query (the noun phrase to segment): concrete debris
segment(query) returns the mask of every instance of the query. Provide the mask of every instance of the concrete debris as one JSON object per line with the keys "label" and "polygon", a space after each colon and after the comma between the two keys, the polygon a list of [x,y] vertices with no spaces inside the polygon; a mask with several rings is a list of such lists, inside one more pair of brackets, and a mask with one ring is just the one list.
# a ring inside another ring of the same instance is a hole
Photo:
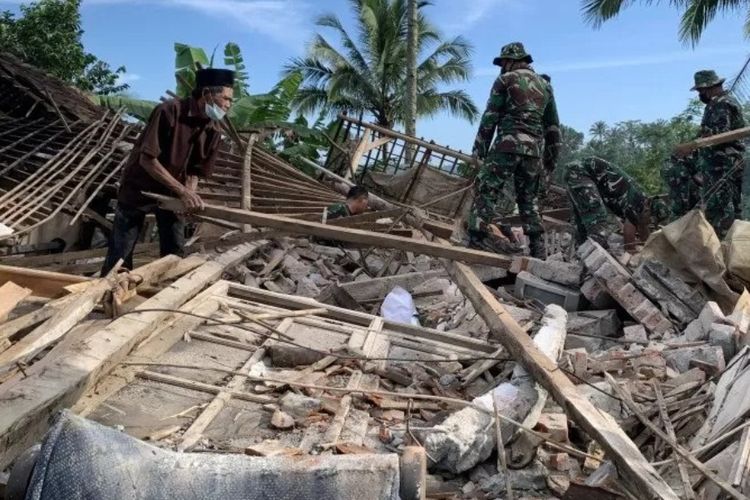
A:
{"label": "concrete debris", "polygon": [[270,422],[273,427],[277,429],[284,430],[289,429],[294,427],[295,421],[293,417],[284,412],[280,410],[276,410],[273,414]]}
{"label": "concrete debris", "polygon": [[583,273],[583,269],[581,265],[577,263],[571,263],[553,260],[542,260],[530,257],[515,257],[509,270],[513,273],[518,274],[525,271],[541,279],[562,285],[574,288],[578,288],[581,283]]}
{"label": "concrete debris", "polygon": [[621,264],[597,243],[590,239],[578,249],[578,255],[586,267],[593,275],[601,286],[635,319],[639,322],[656,337],[668,336],[675,331],[674,327],[667,317],[631,282],[631,274]]}
{"label": "concrete debris", "polygon": [[[460,227],[463,195],[446,198],[426,211],[405,194],[394,204],[371,192],[370,202],[379,212],[326,221],[336,235],[356,230],[363,240],[344,245],[321,237],[283,235],[279,215],[296,235],[318,220],[325,206],[343,200],[351,183],[335,173],[369,166],[385,153],[393,161],[411,144],[424,164],[405,191],[422,192],[436,165],[459,165],[472,159],[447,147],[430,156],[432,144],[393,133],[385,137],[365,123],[337,128],[352,136],[332,151],[314,179],[259,145],[221,150],[214,181],[200,188],[210,206],[218,199],[243,208],[212,212],[228,219],[202,218],[184,251],[191,256],[159,258],[152,215],[134,253],[135,271],[121,274],[110,291],[97,278],[105,253],[88,242],[70,240],[69,232],[94,232],[102,242],[113,213],[108,193],[116,191],[114,171],[135,141],[134,125],[104,111],[64,85],[0,56],[0,118],[8,132],[0,135],[0,164],[15,165],[3,179],[24,188],[16,194],[35,191],[29,180],[59,165],[63,197],[91,184],[104,187],[95,199],[38,200],[34,209],[10,203],[24,237],[15,241],[0,223],[0,289],[30,290],[30,294],[0,294],[0,414],[0,492],[8,476],[4,470],[27,448],[42,439],[51,415],[64,408],[169,450],[235,453],[291,462],[321,458],[326,478],[341,473],[336,459],[375,454],[391,456],[383,486],[391,498],[504,498],[509,482],[515,497],[609,498],[685,496],[685,485],[699,485],[695,498],[716,498],[727,492],[710,473],[677,460],[673,439],[745,496],[749,493],[750,431],[741,429],[750,414],[750,292],[735,297],[742,287],[750,288],[741,238],[730,241],[724,257],[714,236],[703,242],[696,231],[707,226],[699,211],[653,236],[641,252],[625,253],[622,234],[611,233],[608,251],[591,240],[576,248],[566,220],[570,215],[566,190],[551,186],[547,198],[557,200],[544,217],[549,259],[496,255],[446,247],[414,226],[448,240],[453,223]],[[431,477],[422,463],[394,469],[415,440],[429,453]],[[89,219],[81,228],[48,220],[38,231],[30,228],[61,209]],[[452,272],[456,263],[416,252],[466,257],[480,282]],[[382,145],[349,164],[365,134]],[[391,323],[390,302],[397,295],[408,298],[406,312]],[[279,230],[248,223],[250,211],[273,218]],[[105,141],[88,141],[103,125],[113,135]],[[494,415],[496,402],[500,414],[534,430],[531,434]],[[66,154],[105,159],[97,162],[63,161]],[[653,425],[667,431],[669,440],[644,423],[635,407]],[[552,401],[538,382],[544,380],[561,406]],[[398,479],[414,488],[398,492]],[[496,462],[508,457],[510,471]],[[72,324],[64,333],[52,327]],[[138,306],[151,311],[128,314]],[[637,483],[651,491],[632,491]],[[392,248],[367,248],[384,242]],[[502,221],[517,227],[519,218]]]}
{"label": "concrete debris", "polygon": [[615,300],[610,296],[606,289],[597,282],[595,278],[591,277],[585,280],[581,286],[581,292],[587,300],[593,309],[608,309],[614,307],[616,304]]}
{"label": "concrete debris", "polygon": [[[424,444],[433,467],[455,473],[465,472],[488,458],[496,445],[496,437],[491,414],[494,410],[493,398],[497,400],[497,405],[501,414],[517,421],[524,421],[541,396],[533,380],[522,367],[517,365],[509,382],[502,383],[481,397],[474,399],[473,403],[485,409],[485,412],[470,406],[452,414],[439,425],[427,432]],[[565,341],[567,314],[561,307],[553,305],[547,307],[543,320],[543,326],[534,338],[534,342],[551,360],[556,361],[560,355]],[[513,436],[515,428],[506,422],[501,422],[502,433],[506,440]]]}
{"label": "concrete debris", "polygon": [[714,366],[717,372],[721,372],[726,366],[723,349],[712,345],[702,345],[704,346],[688,347],[666,350],[663,354],[668,366],[680,373],[686,372],[692,368],[691,361],[696,360]]}
{"label": "concrete debris", "polygon": [[280,400],[280,404],[281,410],[297,419],[302,419],[307,417],[321,409],[321,401],[317,399],[300,395],[293,392],[287,392]]}
{"label": "concrete debris", "polygon": [[581,300],[581,294],[573,289],[545,280],[525,271],[521,271],[516,278],[515,293],[517,297],[528,300],[535,299],[546,305],[554,304],[563,308],[567,311],[577,311]]}

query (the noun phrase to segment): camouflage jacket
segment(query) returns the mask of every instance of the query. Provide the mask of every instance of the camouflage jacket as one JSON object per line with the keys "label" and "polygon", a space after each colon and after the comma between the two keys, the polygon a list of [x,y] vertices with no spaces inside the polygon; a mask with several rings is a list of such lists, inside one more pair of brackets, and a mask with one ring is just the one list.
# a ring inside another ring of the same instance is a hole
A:
{"label": "camouflage jacket", "polygon": [[[736,99],[729,92],[725,92],[713,98],[706,106],[701,124],[700,136],[705,137],[733,130],[744,127],[745,125],[741,107]],[[707,148],[712,153],[732,153],[743,152],[745,148],[741,141],[733,141],[731,142]]]}
{"label": "camouflage jacket", "polygon": [[342,202],[333,204],[327,207],[327,220],[330,220],[343,217],[349,217],[351,214],[346,204]]}
{"label": "camouflage jacket", "polygon": [[556,157],[560,142],[559,120],[551,85],[531,69],[529,68],[510,71],[499,76],[494,83],[486,108],[481,120],[474,147],[475,151],[481,159],[485,158],[492,148],[493,152],[511,153],[534,157]]}

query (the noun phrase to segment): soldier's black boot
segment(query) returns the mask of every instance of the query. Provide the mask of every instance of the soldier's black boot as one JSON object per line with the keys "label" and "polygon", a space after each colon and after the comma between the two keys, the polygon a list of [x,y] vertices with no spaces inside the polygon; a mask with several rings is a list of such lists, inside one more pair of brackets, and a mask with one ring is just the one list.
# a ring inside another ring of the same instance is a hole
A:
{"label": "soldier's black boot", "polygon": [[529,235],[529,244],[530,256],[536,258],[543,260],[546,260],[547,257],[546,246],[543,235]]}

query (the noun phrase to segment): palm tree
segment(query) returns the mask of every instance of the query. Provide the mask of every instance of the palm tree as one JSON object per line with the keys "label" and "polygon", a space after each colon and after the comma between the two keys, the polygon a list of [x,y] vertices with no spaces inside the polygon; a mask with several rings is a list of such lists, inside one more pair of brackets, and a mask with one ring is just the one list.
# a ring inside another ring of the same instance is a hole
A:
{"label": "palm tree", "polygon": [[608,131],[608,127],[606,123],[602,121],[597,121],[590,127],[589,132],[591,135],[593,140],[600,142],[603,142],[606,136]]}
{"label": "palm tree", "polygon": [[[305,80],[294,102],[299,112],[308,113],[324,109],[332,113],[342,112],[371,114],[379,126],[391,128],[406,121],[406,65],[408,12],[406,0],[349,0],[357,21],[357,35],[355,40],[336,16],[331,14],[320,17],[316,24],[320,27],[333,29],[340,38],[341,51],[319,34],[314,36],[307,57],[293,59],[286,67],[285,72],[300,71]],[[437,30],[421,13],[418,20],[418,54],[424,54],[417,66],[417,116],[426,117],[446,109],[456,116],[472,121],[478,116],[478,111],[468,94],[461,90],[442,90],[441,86],[466,80],[470,77],[471,67],[469,59],[471,47],[467,41],[460,37],[445,41]],[[420,1],[417,7],[423,7],[428,2]]]}
{"label": "palm tree", "polygon": [[[680,40],[694,45],[698,42],[706,27],[719,12],[741,11],[745,16],[746,20],[744,30],[746,35],[750,35],[750,0],[668,0],[671,5],[681,10],[682,14],[680,25]],[[582,10],[585,18],[595,26],[599,26],[604,22],[618,15],[623,8],[634,4],[635,0],[583,0]],[[644,4],[660,3],[660,0],[640,0]]]}

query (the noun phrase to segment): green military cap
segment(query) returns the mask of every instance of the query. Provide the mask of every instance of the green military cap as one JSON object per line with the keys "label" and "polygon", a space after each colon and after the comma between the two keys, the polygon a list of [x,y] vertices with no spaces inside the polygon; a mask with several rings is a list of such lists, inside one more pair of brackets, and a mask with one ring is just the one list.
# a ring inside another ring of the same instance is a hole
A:
{"label": "green military cap", "polygon": [[529,63],[533,62],[531,55],[527,53],[522,43],[520,42],[513,42],[502,47],[500,56],[494,58],[493,63],[495,65],[501,65],[501,59],[522,60],[526,59]]}
{"label": "green military cap", "polygon": [[695,73],[694,77],[695,85],[690,89],[694,91],[704,88],[712,87],[721,84],[726,80],[719,77],[714,70],[702,70]]}

